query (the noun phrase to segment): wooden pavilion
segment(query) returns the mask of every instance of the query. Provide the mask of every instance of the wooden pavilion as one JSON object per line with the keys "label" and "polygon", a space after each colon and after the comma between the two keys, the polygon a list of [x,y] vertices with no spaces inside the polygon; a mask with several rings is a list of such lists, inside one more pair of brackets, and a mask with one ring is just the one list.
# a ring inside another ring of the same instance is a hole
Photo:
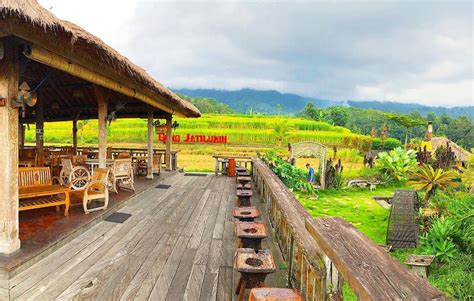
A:
{"label": "wooden pavilion", "polygon": [[0,173],[0,253],[9,254],[20,248],[19,232],[18,193],[18,147],[24,143],[24,123],[36,123],[36,150],[40,155],[43,151],[43,127],[44,121],[73,121],[73,147],[77,148],[77,120],[98,118],[99,127],[98,138],[99,149],[98,156],[100,168],[106,166],[107,137],[106,132],[107,122],[117,118],[139,117],[148,119],[148,176],[152,177],[151,166],[153,159],[153,122],[154,118],[165,119],[167,136],[165,157],[166,167],[170,166],[172,116],[199,117],[201,113],[192,104],[182,99],[150,76],[141,68],[135,65],[101,40],[74,24],[59,19],[42,7],[34,0],[13,1],[7,0],[0,0],[0,129],[0,155],[2,166]]}

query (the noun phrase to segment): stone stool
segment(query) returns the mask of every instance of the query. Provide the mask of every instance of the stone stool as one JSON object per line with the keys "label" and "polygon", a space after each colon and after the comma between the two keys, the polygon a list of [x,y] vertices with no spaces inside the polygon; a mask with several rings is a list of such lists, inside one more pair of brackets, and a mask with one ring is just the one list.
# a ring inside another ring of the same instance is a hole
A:
{"label": "stone stool", "polygon": [[417,273],[420,277],[427,278],[429,274],[429,268],[436,256],[432,255],[411,255],[404,263],[410,267],[413,271]]}
{"label": "stone stool", "polygon": [[250,292],[248,301],[303,301],[302,297],[294,290],[286,288],[253,288]]}
{"label": "stone stool", "polygon": [[257,207],[234,207],[233,211],[233,215],[234,217],[239,219],[239,221],[253,222],[255,219],[259,217],[259,211]]}
{"label": "stone stool", "polygon": [[245,289],[250,288],[264,287],[265,285],[264,281],[267,275],[276,271],[276,266],[272,255],[269,250],[260,250],[256,253],[254,249],[244,248],[240,248],[236,250],[234,258],[234,269],[241,273],[241,276],[236,289],[235,293],[238,294],[238,300],[242,301],[244,297]]}
{"label": "stone stool", "polygon": [[245,184],[245,185],[239,183],[236,185],[236,189],[239,190],[252,190],[252,184],[250,183]]}
{"label": "stone stool", "polygon": [[242,190],[236,190],[237,201],[237,205],[240,207],[246,207],[251,206],[250,198],[251,198],[253,194],[252,190],[246,190],[240,189]]}
{"label": "stone stool", "polygon": [[237,174],[242,173],[248,172],[248,171],[245,167],[239,166],[236,167],[236,172]]}
{"label": "stone stool", "polygon": [[265,227],[263,222],[254,221],[256,222],[235,222],[235,228],[236,236],[240,239],[238,248],[252,248],[256,251],[262,249],[262,240],[268,237]]}
{"label": "stone stool", "polygon": [[237,183],[239,183],[243,185],[244,185],[251,182],[251,178],[248,176],[238,176],[237,179]]}
{"label": "stone stool", "polygon": [[237,171],[237,175],[239,176],[246,177],[250,177],[250,173],[247,171]]}

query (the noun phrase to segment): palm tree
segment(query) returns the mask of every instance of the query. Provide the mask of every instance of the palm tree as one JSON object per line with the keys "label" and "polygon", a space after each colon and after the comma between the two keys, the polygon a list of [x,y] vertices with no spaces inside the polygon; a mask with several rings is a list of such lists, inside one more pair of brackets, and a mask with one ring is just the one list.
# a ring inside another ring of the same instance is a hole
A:
{"label": "palm tree", "polygon": [[288,123],[288,119],[284,119],[282,120],[273,124],[274,135],[276,138],[278,142],[278,146],[281,147],[283,139],[288,136],[291,129],[291,128]]}
{"label": "palm tree", "polygon": [[412,178],[408,183],[414,185],[415,190],[422,190],[426,192],[425,197],[425,201],[428,203],[431,197],[435,194],[437,190],[446,191],[450,187],[457,187],[458,183],[453,180],[459,176],[453,170],[445,171],[439,168],[435,169],[430,165],[423,164],[412,174]]}

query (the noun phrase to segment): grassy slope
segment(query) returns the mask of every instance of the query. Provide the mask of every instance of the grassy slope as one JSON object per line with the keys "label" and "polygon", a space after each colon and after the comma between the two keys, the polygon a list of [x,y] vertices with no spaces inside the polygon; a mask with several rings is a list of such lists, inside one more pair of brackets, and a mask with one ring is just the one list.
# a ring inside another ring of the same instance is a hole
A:
{"label": "grassy slope", "polygon": [[339,216],[352,223],[357,228],[372,240],[381,244],[385,243],[386,228],[389,211],[383,208],[374,201],[371,197],[378,196],[392,196],[396,189],[402,189],[399,187],[379,187],[373,191],[366,189],[351,188],[339,191],[327,190],[329,191],[320,191],[318,200],[307,199],[304,195],[297,195],[299,200],[312,216],[317,217]]}
{"label": "grassy slope", "polygon": [[[339,216],[350,222],[359,230],[376,243],[385,244],[387,222],[389,211],[383,208],[374,201],[372,197],[377,196],[392,196],[396,189],[402,189],[405,187],[379,187],[372,192],[368,189],[352,188],[338,191],[332,190],[320,191],[318,200],[307,199],[304,195],[298,194],[296,195],[305,208],[312,216],[317,217]],[[358,300],[346,282],[344,283],[343,292],[344,300]]]}

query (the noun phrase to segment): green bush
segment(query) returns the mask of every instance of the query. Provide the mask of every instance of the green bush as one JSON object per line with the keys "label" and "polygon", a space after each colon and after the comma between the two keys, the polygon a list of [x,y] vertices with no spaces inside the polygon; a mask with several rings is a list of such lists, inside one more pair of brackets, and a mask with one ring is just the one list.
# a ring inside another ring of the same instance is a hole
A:
{"label": "green bush", "polygon": [[399,181],[406,181],[410,172],[414,170],[417,166],[416,151],[412,150],[407,151],[399,147],[389,153],[385,152],[379,153],[375,163],[376,168],[380,171],[381,174],[385,174],[389,176],[394,180]]}
{"label": "green bush", "polygon": [[398,139],[393,138],[389,138],[385,141],[383,149],[382,148],[382,140],[379,138],[374,138],[372,141],[372,149],[377,150],[392,150],[403,145],[402,144]]}
{"label": "green bush", "polygon": [[306,176],[306,172],[292,165],[277,155],[275,151],[271,150],[262,155],[259,153],[257,154],[272,170],[282,181],[290,190],[303,192],[312,195],[313,195],[317,192],[312,185],[307,180]]}

